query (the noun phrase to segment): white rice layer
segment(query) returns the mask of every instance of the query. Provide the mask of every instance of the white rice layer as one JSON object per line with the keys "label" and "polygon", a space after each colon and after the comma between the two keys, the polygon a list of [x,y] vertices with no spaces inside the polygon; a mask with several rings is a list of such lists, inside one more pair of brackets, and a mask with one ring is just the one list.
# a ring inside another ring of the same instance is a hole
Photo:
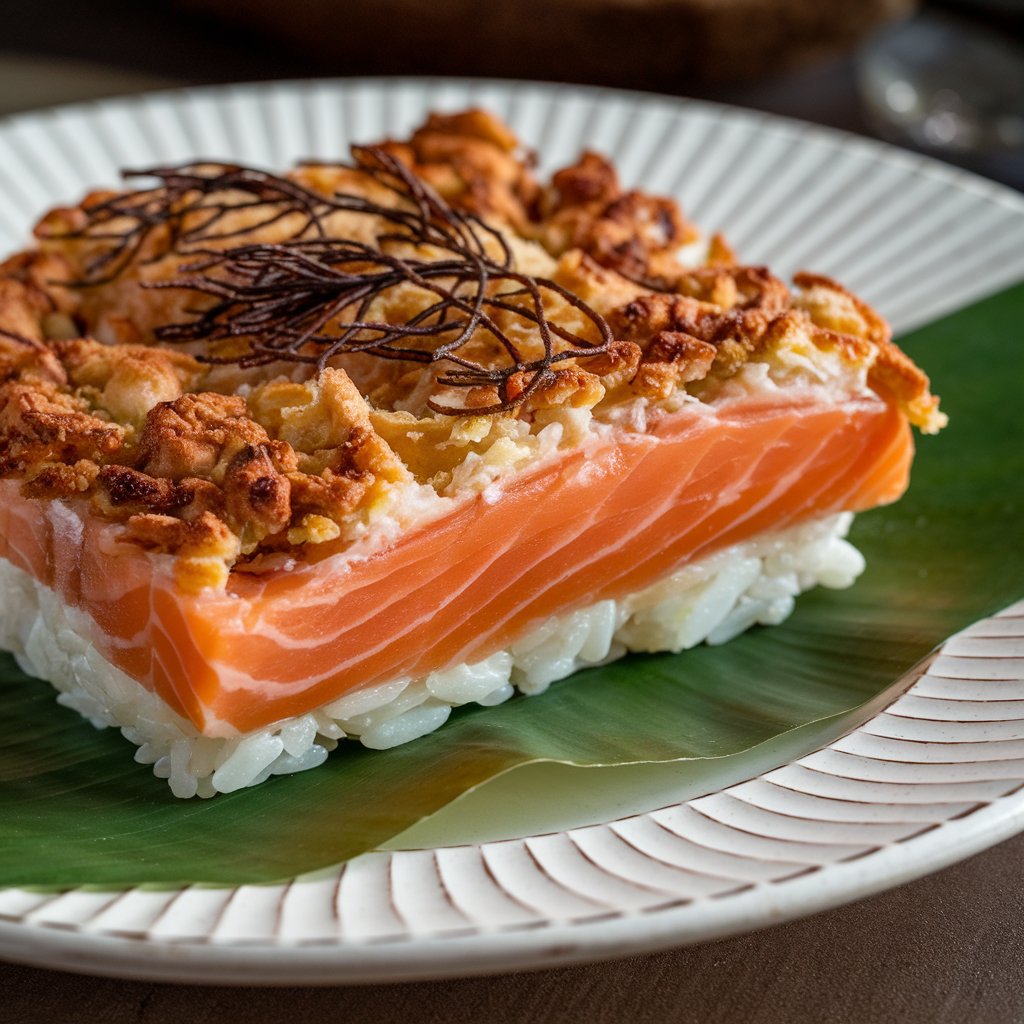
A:
{"label": "white rice layer", "polygon": [[619,601],[604,600],[566,616],[552,618],[508,648],[474,664],[464,664],[420,678],[402,678],[354,692],[316,710],[237,737],[206,738],[156,696],[105,660],[87,638],[95,628],[83,613],[64,604],[54,592],[5,560],[0,559],[0,646],[13,652],[24,671],[50,682],[60,691],[57,702],[78,712],[98,728],[113,726],[138,747],[135,760],[152,765],[155,776],[167,779],[175,797],[207,797],[257,784],[272,776],[320,766],[341,738],[353,738],[377,750],[411,741],[442,726],[454,707],[470,703],[492,706],[508,700],[516,690],[532,696],[583,667],[605,664],[631,651],[681,651],[702,642],[721,644],[757,623],[777,625],[792,612],[796,595],[817,585],[838,588],[850,586],[865,566],[861,554],[844,539],[853,516],[843,513],[727,548]]}

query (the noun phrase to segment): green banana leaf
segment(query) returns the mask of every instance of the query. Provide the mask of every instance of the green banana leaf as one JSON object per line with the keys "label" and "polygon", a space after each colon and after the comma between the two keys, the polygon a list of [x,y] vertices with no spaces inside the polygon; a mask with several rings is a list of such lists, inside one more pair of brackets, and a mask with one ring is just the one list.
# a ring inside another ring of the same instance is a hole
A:
{"label": "green banana leaf", "polygon": [[[23,675],[5,655],[0,667],[0,885],[58,886],[268,882],[314,871],[379,846],[491,778],[539,759],[591,766],[688,759],[698,778],[705,759],[731,756],[802,727],[884,699],[885,689],[948,635],[1024,594],[1024,444],[1019,394],[1024,378],[1024,349],[1016,336],[1024,317],[1024,286],[1019,286],[903,338],[905,349],[928,370],[952,422],[942,436],[921,439],[911,490],[900,504],[858,517],[853,538],[868,558],[868,570],[852,590],[807,594],[784,626],[754,630],[723,647],[695,649],[680,655],[637,657],[577,675],[536,698],[518,698],[497,708],[462,708],[441,731],[406,746],[379,753],[343,744],[320,769],[207,801],[179,801],[131,757],[132,747],[113,730],[98,732],[55,703],[51,688]],[[507,793],[520,773],[505,779]]]}

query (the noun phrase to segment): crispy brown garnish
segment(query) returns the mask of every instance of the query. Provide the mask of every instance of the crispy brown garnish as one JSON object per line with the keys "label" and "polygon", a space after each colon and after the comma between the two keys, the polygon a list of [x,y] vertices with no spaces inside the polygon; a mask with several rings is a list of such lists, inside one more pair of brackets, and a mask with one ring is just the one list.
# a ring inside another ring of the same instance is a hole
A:
{"label": "crispy brown garnish", "polygon": [[[154,335],[160,342],[207,343],[201,362],[250,368],[284,361],[326,368],[333,358],[362,353],[380,359],[442,365],[436,381],[447,390],[495,385],[498,398],[489,412],[506,412],[548,382],[554,365],[590,357],[614,341],[601,314],[555,280],[518,269],[510,243],[500,230],[452,205],[384,146],[354,147],[355,164],[342,170],[351,178],[363,181],[363,190],[317,194],[300,184],[259,170],[215,163],[149,170],[162,184],[143,193],[126,193],[90,206],[86,224],[65,234],[68,241],[102,243],[87,261],[81,286],[95,288],[121,276],[150,245],[156,224],[170,228],[165,255],[194,256],[173,279],[148,281],[151,287],[193,293],[203,304],[194,317],[157,326]],[[293,224],[280,241],[237,240],[254,232],[252,224],[235,227],[239,209],[257,210],[256,228]],[[362,222],[362,237],[330,237],[330,218],[343,214]],[[552,305],[571,307],[585,326],[580,332],[551,316]],[[426,298],[401,319],[395,293],[406,294],[411,287]],[[137,340],[127,325],[109,316],[105,325],[121,344]],[[525,352],[515,337],[524,327],[540,342],[540,351]],[[527,374],[529,385],[510,399],[507,381]],[[463,404],[447,405],[431,400],[433,411],[460,416]],[[372,198],[367,189],[387,195],[387,202]],[[380,307],[393,309],[392,316],[380,317]]]}
{"label": "crispy brown garnish", "polygon": [[40,462],[25,468],[26,478],[23,489],[26,496],[41,499],[64,499],[82,497],[90,491],[95,483],[101,468],[92,460],[83,459],[73,463]]}
{"label": "crispy brown garnish", "polygon": [[119,422],[140,426],[151,409],[158,404],[175,400],[201,377],[202,368],[192,357],[182,353],[140,345],[102,345],[86,338],[56,342],[54,349],[74,386],[88,389],[95,403]]}
{"label": "crispy brown garnish", "polygon": [[180,519],[211,521],[213,517],[239,539],[239,551],[247,554],[266,541],[272,549],[283,542],[295,545],[334,539],[339,531],[327,525],[355,514],[374,488],[403,478],[404,468],[370,426],[366,404],[343,372],[330,369],[319,382],[298,385],[283,381],[263,387],[253,399],[268,427],[251,419],[250,408],[241,397],[207,393],[188,394],[152,408],[135,451],[136,466],[108,465],[99,470],[97,508],[106,515],[142,524],[133,529],[133,539],[159,550],[171,550],[185,538],[194,553],[204,533],[184,533],[174,524]]}
{"label": "crispy brown garnish", "polygon": [[36,297],[32,304],[35,309],[43,314],[43,323],[47,316],[53,313],[72,315],[78,307],[79,297],[73,289],[61,287],[57,282],[67,279],[69,270],[67,260],[59,253],[30,250],[13,255],[0,264],[0,280],[17,282],[27,289]]}
{"label": "crispy brown garnish", "polygon": [[633,280],[654,281],[678,268],[674,254],[679,247],[697,238],[698,234],[684,219],[677,203],[670,198],[653,196],[636,190],[623,192],[615,170],[605,158],[593,152],[585,152],[576,164],[555,174],[553,181],[555,200],[553,209],[544,221],[539,238],[555,254],[579,248],[602,266],[612,269]]}
{"label": "crispy brown garnish", "polygon": [[53,310],[53,305],[41,289],[13,278],[0,278],[0,331],[7,342],[23,340],[27,343],[40,343],[43,339],[42,318]]}
{"label": "crispy brown garnish", "polygon": [[43,462],[74,463],[82,459],[109,459],[120,451],[125,430],[119,425],[104,421],[87,412],[85,404],[48,381],[32,382],[10,381],[0,386],[0,462],[5,472],[20,471]]}
{"label": "crispy brown garnish", "polygon": [[644,353],[637,380],[638,390],[649,397],[667,398],[676,385],[705,379],[718,353],[716,346],[686,333],[677,331],[661,331],[654,338]]}
{"label": "crispy brown garnish", "polygon": [[189,476],[201,476],[220,482],[231,459],[246,445],[262,445],[270,440],[263,427],[250,418],[244,398],[210,393],[186,394],[174,401],[157,404],[147,415],[137,450],[137,464],[145,473],[174,480]]}
{"label": "crispy brown garnish", "polygon": [[[597,404],[605,394],[605,389],[597,375],[577,366],[554,371],[549,379],[544,385],[533,392],[524,410],[526,414],[538,408],[554,408],[560,406],[569,406],[575,408],[590,408]],[[510,389],[517,388],[524,390],[528,385],[527,381],[517,381],[513,379],[510,383]]]}
{"label": "crispy brown garnish", "polygon": [[780,313],[791,305],[791,298],[789,290],[783,281],[776,277],[766,267],[730,265],[726,267],[711,266],[692,269],[676,277],[673,282],[673,289],[680,293],[710,304],[724,311],[757,309],[770,315]]}
{"label": "crispy brown garnish", "polygon": [[350,514],[361,501],[372,479],[370,475],[356,471],[340,472],[326,469],[319,475],[292,474],[290,478],[293,507],[300,517],[309,513],[316,513],[333,520],[341,519]]}
{"label": "crispy brown garnish", "polygon": [[936,433],[946,424],[947,418],[939,409],[939,399],[931,394],[929,377],[892,341],[889,325],[872,307],[831,278],[803,271],[795,275],[794,282],[802,291],[799,302],[816,324],[844,336],[864,339],[876,347],[877,354],[868,372],[868,383],[878,393],[889,398],[902,408],[911,422],[926,433]]}
{"label": "crispy brown garnish", "polygon": [[892,399],[903,409],[911,423],[917,426],[925,433],[937,433],[948,421],[948,417],[939,410],[939,398],[931,394],[929,377],[890,340],[879,345],[879,353],[868,374],[868,382],[875,391]]}
{"label": "crispy brown garnish", "polygon": [[268,444],[257,445],[247,445],[235,454],[225,471],[224,486],[226,521],[250,543],[286,529],[292,518],[290,479],[277,469]]}
{"label": "crispy brown garnish", "polygon": [[709,267],[731,267],[739,264],[738,256],[723,234],[715,233],[710,240],[707,254],[705,258],[705,265]]}
{"label": "crispy brown garnish", "polygon": [[106,492],[111,505],[115,507],[132,507],[167,513],[177,510],[190,503],[192,496],[181,482],[152,476],[130,467],[112,464],[103,467],[98,474],[98,480]]}
{"label": "crispy brown garnish", "polygon": [[185,518],[195,518],[206,510],[221,515],[224,503],[222,489],[210,481],[195,476],[177,480],[155,477],[128,466],[109,464],[99,469],[96,479],[99,487],[93,497],[94,507],[107,517],[123,519],[133,515],[151,512],[165,514],[178,514]]}
{"label": "crispy brown garnish", "polygon": [[648,293],[635,298],[609,313],[609,321],[617,336],[645,344],[662,331],[679,331],[698,322],[701,318],[720,315],[720,310],[709,303],[684,295],[661,293]]}
{"label": "crispy brown garnish", "polygon": [[228,579],[229,566],[240,553],[240,541],[225,523],[210,512],[204,512],[194,519],[184,519],[152,513],[132,516],[125,525],[123,540],[154,552],[176,555],[175,576],[179,586],[188,593],[208,588],[222,588]]}
{"label": "crispy brown garnish", "polygon": [[412,172],[433,187],[448,201],[481,217],[506,222],[518,230],[525,231],[533,217],[539,200],[540,189],[532,173],[532,155],[522,152],[517,139],[503,123],[485,111],[475,109],[453,114],[431,114],[425,124],[412,134],[407,143],[388,142],[383,147],[407,165]]}
{"label": "crispy brown garnish", "polygon": [[622,192],[617,173],[609,161],[599,154],[586,150],[574,165],[562,169],[553,174],[552,185],[557,198],[555,208],[556,213],[574,208],[584,208],[592,204],[608,205],[621,196]]}
{"label": "crispy brown garnish", "polygon": [[[65,376],[59,361],[49,351],[45,343],[45,321],[55,314],[55,304],[37,284],[14,277],[0,277],[0,380],[11,380],[26,375],[32,379],[58,384],[64,383]],[[17,274],[24,269],[25,263],[9,260],[6,265],[14,264],[12,271]]]}
{"label": "crispy brown garnish", "polygon": [[604,354],[587,363],[589,372],[601,378],[601,382],[608,391],[632,380],[641,361],[643,352],[640,346],[630,341],[620,341],[613,344]]}

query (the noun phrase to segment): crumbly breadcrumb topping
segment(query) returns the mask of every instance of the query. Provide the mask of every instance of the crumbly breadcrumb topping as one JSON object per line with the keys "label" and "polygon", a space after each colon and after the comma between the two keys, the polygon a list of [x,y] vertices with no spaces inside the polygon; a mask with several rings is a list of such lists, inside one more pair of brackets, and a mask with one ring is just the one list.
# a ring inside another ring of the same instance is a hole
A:
{"label": "crumbly breadcrumb topping", "polygon": [[[244,244],[265,246],[307,236],[311,223],[285,201],[253,203],[238,191],[200,195],[182,187],[173,221],[131,221],[132,193],[93,193],[75,207],[53,210],[37,226],[38,247],[0,263],[0,474],[20,477],[32,498],[87,501],[94,513],[122,524],[124,541],[174,556],[179,583],[188,590],[224,585],[231,571],[257,571],[267,557],[342,550],[384,517],[401,518],[401,508],[470,494],[558,449],[580,444],[609,424],[631,430],[688,402],[712,403],[729,393],[750,365],[762,366],[778,387],[834,386],[849,393],[866,387],[897,406],[922,430],[933,433],[946,422],[923,372],[893,344],[887,323],[864,302],[828,277],[801,272],[791,288],[763,267],[742,265],[721,235],[712,237],[700,266],[684,265],[678,251],[701,237],[673,200],[623,188],[609,161],[589,151],[543,185],[534,174],[534,160],[503,123],[481,110],[433,116],[406,141],[388,141],[377,147],[474,223],[517,280],[550,282],[532,298],[486,284],[488,327],[467,333],[457,354],[464,366],[489,367],[513,350],[524,369],[465,385],[440,359],[380,358],[370,345],[323,360],[246,362],[244,340],[229,328],[203,338],[180,328],[212,308],[235,281],[219,277],[205,293],[182,283],[200,260]],[[388,235],[388,220],[334,205],[317,222],[318,237],[354,241],[404,268],[447,258],[440,248]],[[434,285],[413,273],[400,276],[366,300],[359,314],[381,336],[388,325],[431,324],[441,294],[460,294],[442,275]],[[299,166],[285,178],[312,196],[355,195],[404,217],[408,199],[348,165]],[[543,363],[545,331],[575,342],[580,355]],[[102,231],[90,231],[98,209],[109,211]]]}

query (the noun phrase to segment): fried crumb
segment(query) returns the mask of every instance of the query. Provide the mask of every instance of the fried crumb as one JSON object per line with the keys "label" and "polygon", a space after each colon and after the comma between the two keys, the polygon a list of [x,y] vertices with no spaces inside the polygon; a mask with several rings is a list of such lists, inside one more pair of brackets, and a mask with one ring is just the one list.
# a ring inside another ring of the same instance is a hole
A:
{"label": "fried crumb", "polygon": [[83,496],[94,486],[101,469],[93,460],[83,459],[71,464],[60,462],[42,462],[27,468],[23,488],[26,496],[41,499],[67,499]]}
{"label": "fried crumb", "polygon": [[222,589],[227,581],[231,565],[240,553],[241,546],[238,538],[225,523],[210,512],[203,512],[199,517],[190,520],[152,513],[133,516],[128,520],[122,537],[123,541],[150,551],[176,555],[174,568],[176,582],[183,591],[193,593],[209,588]]}
{"label": "fried crumb", "polygon": [[121,448],[125,430],[120,425],[103,420],[89,412],[86,404],[49,381],[8,381],[0,386],[0,458],[5,469],[23,471],[40,463],[63,462],[77,462],[82,459],[105,460],[117,454]]}
{"label": "fried crumb", "polygon": [[674,256],[676,250],[700,236],[685,219],[677,203],[670,198],[653,196],[637,190],[623,191],[613,166],[604,157],[589,151],[583,154],[575,165],[557,172],[553,178],[550,198],[553,208],[542,224],[539,236],[546,248],[557,254],[578,248],[600,265],[615,271],[630,279],[653,280],[679,269]]}
{"label": "fried crumb", "polygon": [[892,342],[889,324],[863,300],[829,277],[802,271],[794,276],[794,282],[801,291],[796,301],[800,307],[806,310],[815,324],[832,332],[841,339],[856,338],[867,342],[877,350],[868,373],[868,382],[874,390],[898,404],[911,422],[925,433],[937,433],[947,422],[947,416],[939,410],[939,399],[930,393],[930,381],[926,374]]}
{"label": "fried crumb", "polygon": [[226,470],[223,485],[226,520],[241,538],[243,551],[250,551],[265,537],[286,529],[291,521],[291,484],[287,475],[280,472],[274,462],[269,445],[247,445],[234,455]]}
{"label": "fried crumb", "polygon": [[715,233],[710,240],[705,260],[705,265],[711,267],[732,267],[739,264],[739,259],[735,251],[722,233]]}
{"label": "fried crumb", "polygon": [[313,514],[308,514],[302,517],[299,525],[288,530],[287,538],[289,543],[296,546],[308,544],[321,544],[337,539],[341,533],[340,526],[333,520],[325,516]]}
{"label": "fried crumb", "polygon": [[718,354],[717,348],[713,345],[683,332],[666,330],[658,333],[644,352],[643,357],[633,384],[637,392],[645,397],[657,399],[666,399],[679,384],[703,380],[707,375]]}
{"label": "fried crumb", "polygon": [[73,386],[90,389],[96,406],[104,410],[116,421],[138,427],[157,404],[174,401],[198,381],[202,373],[202,367],[194,358],[184,353],[135,344],[105,345],[83,338],[59,340],[53,346]]}
{"label": "fried crumb", "polygon": [[137,466],[148,474],[173,480],[189,476],[200,476],[221,483],[229,463],[245,446],[266,444],[270,439],[266,430],[249,416],[245,399],[239,396],[202,392],[186,394],[174,400],[157,404],[147,413],[137,450]]}

